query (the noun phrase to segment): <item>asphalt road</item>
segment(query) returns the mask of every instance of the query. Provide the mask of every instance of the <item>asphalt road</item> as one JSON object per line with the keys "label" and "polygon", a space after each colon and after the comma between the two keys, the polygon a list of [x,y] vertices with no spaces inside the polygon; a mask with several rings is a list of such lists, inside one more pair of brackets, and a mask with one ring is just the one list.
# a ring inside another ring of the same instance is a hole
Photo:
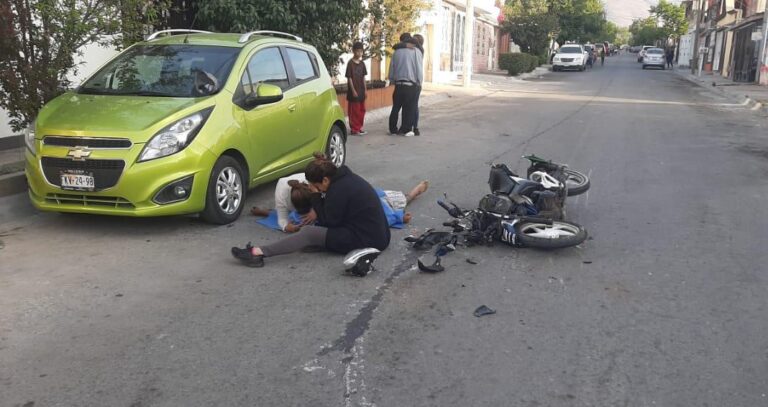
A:
{"label": "asphalt road", "polygon": [[[230,258],[229,246],[274,241],[281,235],[264,229],[244,214],[231,228],[206,225],[193,218],[134,219],[31,213],[17,201],[4,201],[17,212],[0,226],[0,406],[19,406],[746,406],[768,405],[768,279],[766,273],[768,233],[768,140],[765,119],[697,88],[668,71],[643,71],[631,56],[619,56],[588,72],[554,73],[528,82],[495,79],[482,91],[458,95],[422,110],[422,137],[404,138],[386,137],[384,121],[367,124],[368,136],[349,140],[349,166],[379,187],[404,190],[426,177],[432,189],[409,208],[415,215],[411,230],[394,231],[392,244],[377,262],[378,271],[363,279],[345,276],[338,255],[307,253],[270,259],[264,269],[247,269]],[[414,268],[416,254],[402,240],[407,234],[438,225],[448,217],[434,202],[445,192],[455,202],[472,207],[487,190],[488,163],[504,162],[523,173],[523,153],[533,153],[565,163],[592,176],[590,192],[569,201],[568,217],[588,228],[591,238],[579,247],[555,251],[538,251],[500,246],[463,249],[446,257],[444,274],[425,275]],[[270,203],[273,184],[252,191],[248,204]],[[497,314],[476,319],[472,310],[483,304],[497,310]]]}

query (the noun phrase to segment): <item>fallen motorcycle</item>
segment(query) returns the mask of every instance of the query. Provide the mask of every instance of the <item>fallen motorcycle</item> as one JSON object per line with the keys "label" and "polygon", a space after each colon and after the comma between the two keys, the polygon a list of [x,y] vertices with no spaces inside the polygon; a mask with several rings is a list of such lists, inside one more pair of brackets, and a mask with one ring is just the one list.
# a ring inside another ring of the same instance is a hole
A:
{"label": "fallen motorcycle", "polygon": [[587,176],[580,172],[568,169],[566,165],[557,163],[537,157],[534,155],[522,156],[532,162],[527,171],[527,179],[521,177],[515,173],[504,164],[495,164],[491,166],[488,183],[492,194],[487,197],[503,207],[492,212],[501,213],[506,213],[508,205],[510,212],[521,216],[532,215],[545,217],[560,220],[565,218],[565,203],[567,196],[577,195],[588,190],[590,184]]}
{"label": "fallen motorcycle", "polygon": [[473,210],[465,210],[453,203],[448,204],[443,201],[437,202],[455,219],[442,225],[450,227],[452,231],[436,231],[431,229],[419,236],[411,236],[404,238],[416,250],[428,250],[435,247],[435,262],[429,266],[418,260],[419,269],[426,272],[439,272],[445,270],[441,264],[441,257],[456,250],[458,246],[492,245],[496,242],[501,242],[514,247],[526,247],[544,249],[555,249],[575,246],[583,242],[587,237],[586,229],[576,223],[533,216],[524,216],[504,210],[500,211],[493,199],[486,196],[481,201],[478,208]]}

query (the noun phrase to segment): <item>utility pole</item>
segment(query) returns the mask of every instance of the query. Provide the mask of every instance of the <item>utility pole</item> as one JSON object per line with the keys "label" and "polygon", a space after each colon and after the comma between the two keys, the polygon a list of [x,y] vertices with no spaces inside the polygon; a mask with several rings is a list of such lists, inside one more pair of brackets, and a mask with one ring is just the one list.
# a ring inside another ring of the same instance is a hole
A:
{"label": "utility pole", "polygon": [[473,52],[472,46],[473,42],[474,11],[473,0],[466,0],[466,11],[464,32],[463,61],[463,87],[470,87],[471,83]]}
{"label": "utility pole", "polygon": [[758,83],[762,85],[768,85],[768,0],[766,2],[763,19],[763,28],[762,41],[759,60],[758,58]]}
{"label": "utility pole", "polygon": [[[695,9],[695,24],[694,39],[693,56],[693,60],[691,64],[691,72],[692,74],[696,73],[697,66],[700,66],[699,59],[700,61],[699,45],[700,23],[701,16],[703,5],[703,0],[694,0],[693,2]],[[698,68],[700,73],[701,68]]]}

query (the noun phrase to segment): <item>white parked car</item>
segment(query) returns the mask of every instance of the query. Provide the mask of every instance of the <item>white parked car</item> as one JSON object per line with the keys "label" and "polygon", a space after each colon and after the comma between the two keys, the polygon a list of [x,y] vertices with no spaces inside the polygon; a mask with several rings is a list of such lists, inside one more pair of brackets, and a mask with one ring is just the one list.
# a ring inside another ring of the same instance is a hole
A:
{"label": "white parked car", "polygon": [[659,48],[650,48],[645,51],[642,68],[646,70],[646,67],[653,66],[663,69],[666,67],[665,60],[665,53],[663,49]]}
{"label": "white parked car", "polygon": [[560,48],[553,58],[553,71],[572,69],[580,71],[584,71],[587,60],[586,53],[583,47],[577,44],[566,44]]}
{"label": "white parked car", "polygon": [[646,45],[641,47],[643,48],[639,51],[637,61],[638,63],[643,62],[643,59],[648,49],[653,48],[655,48],[652,46]]}

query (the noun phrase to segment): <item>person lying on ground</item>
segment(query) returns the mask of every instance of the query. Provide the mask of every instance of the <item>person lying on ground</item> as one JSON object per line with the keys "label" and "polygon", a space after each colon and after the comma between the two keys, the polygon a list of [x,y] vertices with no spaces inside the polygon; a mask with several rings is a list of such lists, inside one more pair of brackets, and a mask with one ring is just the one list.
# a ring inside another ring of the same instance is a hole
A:
{"label": "person lying on ground", "polygon": [[[279,179],[275,189],[275,209],[266,209],[255,206],[251,208],[251,215],[267,218],[257,221],[264,226],[288,233],[297,232],[302,226],[313,223],[316,218],[311,206],[309,186],[303,172]],[[407,195],[401,191],[384,190],[375,188],[379,197],[390,227],[401,228],[412,220],[412,215],[404,211],[407,205],[428,189],[429,184],[427,180],[419,182]]]}
{"label": "person lying on ground", "polygon": [[356,249],[369,248],[384,250],[389,246],[391,236],[385,215],[376,192],[368,182],[353,172],[346,166],[337,167],[321,153],[314,153],[315,160],[308,164],[305,173],[311,193],[311,201],[318,223],[324,226],[310,225],[302,226],[299,231],[273,244],[255,247],[248,243],[244,248],[232,247],[231,252],[233,256],[249,267],[264,267],[264,258],[291,253],[310,247],[319,247],[335,253],[344,254]]}

